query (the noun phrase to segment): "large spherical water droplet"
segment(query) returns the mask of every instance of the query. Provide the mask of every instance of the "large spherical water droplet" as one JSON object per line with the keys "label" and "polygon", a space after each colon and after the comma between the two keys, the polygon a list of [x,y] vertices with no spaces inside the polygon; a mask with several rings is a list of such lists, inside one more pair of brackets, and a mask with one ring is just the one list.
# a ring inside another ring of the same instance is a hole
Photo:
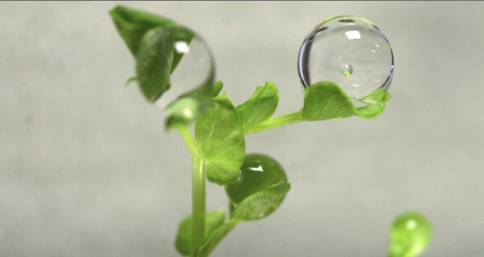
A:
{"label": "large spherical water droplet", "polygon": [[417,213],[407,213],[397,217],[392,226],[391,234],[390,257],[411,257],[420,255],[428,246],[432,237],[432,230],[430,222],[422,215]]}
{"label": "large spherical water droplet", "polygon": [[359,100],[379,88],[387,89],[391,83],[394,67],[393,53],[388,40],[376,25],[365,19],[353,16],[338,16],[329,19],[318,25],[305,39],[300,47],[298,59],[298,72],[304,87],[308,87],[312,84],[321,81],[332,81],[339,85],[349,97]]}
{"label": "large spherical water droplet", "polygon": [[178,40],[173,42],[173,47],[175,55],[175,59],[180,58],[179,62],[175,62],[175,66],[172,68],[172,72],[170,76],[170,87],[157,102],[160,107],[164,108],[182,95],[206,83],[213,84],[214,80],[215,70],[214,59],[211,51],[207,43],[199,36],[195,35],[190,41]]}

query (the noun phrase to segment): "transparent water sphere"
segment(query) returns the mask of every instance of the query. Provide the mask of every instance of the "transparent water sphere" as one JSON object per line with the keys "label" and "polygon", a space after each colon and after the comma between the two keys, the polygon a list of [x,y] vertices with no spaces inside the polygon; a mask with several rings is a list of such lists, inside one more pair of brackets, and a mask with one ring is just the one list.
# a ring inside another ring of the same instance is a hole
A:
{"label": "transparent water sphere", "polygon": [[173,43],[173,47],[175,55],[182,55],[181,59],[172,72],[170,76],[170,87],[160,98],[156,103],[156,104],[162,108],[166,107],[180,96],[206,83],[214,83],[215,68],[214,59],[211,51],[208,45],[198,34],[189,41],[176,41]]}
{"label": "transparent water sphere", "polygon": [[391,83],[394,69],[394,59],[392,50],[388,40],[376,25],[365,19],[354,16],[337,16],[324,21],[313,29],[304,40],[299,50],[298,63],[298,72],[303,85],[307,88],[312,84],[321,81],[332,81],[339,85],[345,92],[349,96],[356,100],[360,99],[380,88],[387,89]]}

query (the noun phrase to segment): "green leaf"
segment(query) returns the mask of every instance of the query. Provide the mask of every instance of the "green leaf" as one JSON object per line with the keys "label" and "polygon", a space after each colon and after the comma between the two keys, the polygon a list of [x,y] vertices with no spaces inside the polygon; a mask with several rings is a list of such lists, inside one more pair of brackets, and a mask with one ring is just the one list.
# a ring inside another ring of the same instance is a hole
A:
{"label": "green leaf", "polygon": [[335,83],[327,81],[323,81],[312,85],[305,90],[303,113],[303,118],[308,121],[319,120],[324,120],[336,118],[342,118],[352,116],[354,107],[351,101],[341,89]]}
{"label": "green leaf", "polygon": [[263,218],[268,216],[274,212],[280,205],[284,199],[286,194],[290,189],[290,184],[283,182],[284,183],[277,184],[271,187],[264,190],[251,195],[238,204],[233,213],[233,217],[243,220],[255,220]]}
{"label": "green leaf", "polygon": [[386,105],[389,101],[391,97],[390,93],[385,89],[378,89],[362,99],[362,102],[367,105],[362,107],[354,108],[354,114],[361,117],[366,118],[373,118],[378,116],[384,112]]}
{"label": "green leaf", "polygon": [[204,168],[207,172],[207,177],[209,181],[221,184],[226,184],[236,181],[240,173],[240,167],[243,163],[245,151],[245,142],[242,127],[234,107],[227,96],[217,96],[213,101],[213,103],[204,114],[197,121],[195,127],[195,136],[200,148],[200,157],[203,161]]}
{"label": "green leaf", "polygon": [[[148,101],[153,102],[160,98],[171,87],[170,76],[175,70],[184,55],[174,49],[175,43],[182,41],[189,45],[196,36],[196,33],[184,26],[176,23],[175,21],[151,13],[120,5],[112,9],[110,13],[118,31],[133,55],[136,57],[136,79],[144,96]],[[193,85],[193,90],[185,92],[169,105],[166,110],[167,114],[165,123],[167,128],[170,128],[190,125],[198,116],[206,110],[208,104],[211,100],[212,87],[215,73],[212,66],[207,80],[198,85]]]}
{"label": "green leaf", "polygon": [[[184,256],[188,256],[191,252],[192,244],[191,246],[192,232],[192,215],[182,220],[182,222],[180,223],[175,243],[177,251]],[[204,240],[208,239],[216,230],[224,224],[225,217],[225,213],[222,209],[206,213],[205,218],[205,225]]]}
{"label": "green leaf", "polygon": [[426,217],[421,214],[411,212],[403,214],[396,218],[392,226],[391,235],[391,243],[388,256],[391,257],[415,257],[421,254],[429,245],[432,239],[432,226]]}
{"label": "green leaf", "polygon": [[133,76],[129,78],[125,83],[125,87],[131,86],[130,85],[131,83],[137,81],[137,77],[135,76]]}
{"label": "green leaf", "polygon": [[244,131],[248,130],[271,117],[277,107],[279,99],[278,90],[276,86],[273,82],[266,82],[264,86],[257,87],[255,91],[249,100],[242,104],[237,107],[237,111],[243,125]]}
{"label": "green leaf", "polygon": [[143,93],[148,100],[152,102],[156,101],[169,87],[169,77],[174,56],[172,36],[170,29],[154,28],[145,34],[141,40],[139,50],[136,56],[137,62],[136,69],[138,82]]}
{"label": "green leaf", "polygon": [[165,126],[170,129],[186,127],[197,117],[199,109],[199,102],[197,99],[190,97],[184,97],[175,101],[169,105],[165,109],[165,113],[167,117],[165,122]]}
{"label": "green leaf", "polygon": [[195,35],[193,31],[169,19],[150,13],[124,6],[117,6],[111,10],[111,16],[121,36],[136,59],[137,78],[143,93],[148,100],[152,102],[158,99],[170,86],[169,77],[183,57],[183,53],[179,53],[174,50],[174,42],[183,41],[189,44]]}
{"label": "green leaf", "polygon": [[119,5],[112,9],[110,13],[118,31],[133,55],[135,55],[140,45],[141,39],[147,31],[155,27],[160,27],[164,28],[178,26],[175,22],[169,19],[147,12],[125,6]]}
{"label": "green leaf", "polygon": [[379,89],[358,101],[365,105],[361,107],[355,107],[350,97],[345,94],[338,85],[329,81],[322,81],[312,85],[307,89],[305,91],[304,106],[302,111],[304,119],[309,121],[318,120],[324,120],[336,118],[342,118],[349,117],[353,115],[365,118],[373,118],[378,116],[384,112],[387,103],[391,97],[389,92],[385,89]]}
{"label": "green leaf", "polygon": [[183,127],[186,127],[192,124],[199,116],[205,112],[213,101],[212,98],[212,94],[214,94],[214,90],[224,84],[218,80],[212,87],[213,78],[210,78],[207,82],[191,91],[184,93],[168,105],[165,109],[166,118],[165,125],[168,129]]}
{"label": "green leaf", "polygon": [[237,182],[230,184],[225,187],[227,193],[234,207],[232,217],[242,220],[253,220],[263,218],[269,215],[277,209],[284,199],[286,194],[290,189],[290,185],[287,180],[286,174],[280,164],[269,156],[261,154],[248,154],[245,159],[244,163],[241,168],[241,174],[240,178]]}
{"label": "green leaf", "polygon": [[223,88],[223,86],[224,86],[222,81],[216,81],[212,88],[211,93],[212,96],[215,97],[218,95]]}

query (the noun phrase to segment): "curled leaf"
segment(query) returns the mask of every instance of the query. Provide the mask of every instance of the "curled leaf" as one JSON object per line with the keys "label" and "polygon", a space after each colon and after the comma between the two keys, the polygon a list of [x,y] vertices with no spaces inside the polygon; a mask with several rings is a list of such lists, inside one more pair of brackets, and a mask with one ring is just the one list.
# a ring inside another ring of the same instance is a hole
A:
{"label": "curled leaf", "polygon": [[365,105],[361,107],[355,107],[351,98],[346,95],[337,84],[329,81],[322,81],[312,85],[305,90],[304,106],[302,112],[304,119],[309,121],[320,120],[324,120],[349,117],[354,115],[364,118],[373,118],[378,116],[384,112],[387,103],[390,99],[390,95],[386,89],[379,89],[358,101]]}
{"label": "curled leaf", "polygon": [[332,82],[327,81],[323,81],[312,85],[305,90],[304,105],[302,114],[304,119],[309,121],[318,120],[323,120],[348,117],[353,115],[353,106],[350,99],[346,95],[340,88],[339,86]]}
{"label": "curled leaf", "polygon": [[111,16],[115,24],[118,31],[136,60],[136,76],[141,89],[144,95],[148,101],[153,102],[160,98],[162,94],[170,88],[170,75],[176,68],[184,54],[174,50],[174,42],[182,41],[189,45],[196,34],[189,29],[169,19],[154,14],[129,7],[119,5],[111,10]]}
{"label": "curled leaf", "polygon": [[386,105],[389,101],[391,97],[390,93],[385,89],[378,89],[362,99],[361,102],[365,104],[365,106],[356,108],[353,110],[355,115],[365,118],[373,118],[378,116],[384,112]]}
{"label": "curled leaf", "polygon": [[136,54],[140,45],[141,39],[147,31],[156,27],[165,28],[177,26],[175,22],[169,19],[147,12],[121,5],[118,5],[111,10],[110,14],[118,31],[133,55],[137,55]]}
{"label": "curled leaf", "polygon": [[284,199],[286,194],[290,189],[290,185],[287,180],[286,174],[278,162],[266,155],[260,154],[250,154],[246,156],[243,166],[241,169],[241,176],[237,182],[227,185],[225,189],[234,207],[232,217],[242,220],[253,220],[263,218],[269,215],[277,209]]}
{"label": "curled leaf", "polygon": [[237,107],[237,111],[242,122],[245,131],[246,131],[266,120],[272,116],[277,107],[279,99],[278,90],[275,84],[269,81],[262,86],[257,87],[251,98],[242,104]]}
{"label": "curled leaf", "polygon": [[142,37],[140,45],[136,57],[137,62],[136,67],[137,77],[141,90],[147,99],[152,102],[156,101],[169,87],[169,81],[171,66],[174,56],[172,35],[170,29],[157,28],[153,28]]}

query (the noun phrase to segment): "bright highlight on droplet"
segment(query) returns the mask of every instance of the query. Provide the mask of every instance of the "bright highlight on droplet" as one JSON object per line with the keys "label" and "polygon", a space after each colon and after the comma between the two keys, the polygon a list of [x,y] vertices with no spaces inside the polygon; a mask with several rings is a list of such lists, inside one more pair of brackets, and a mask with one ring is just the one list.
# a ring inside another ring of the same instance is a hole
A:
{"label": "bright highlight on droplet", "polygon": [[247,169],[253,170],[251,171],[262,172],[264,171],[262,165],[259,164],[255,167],[250,167]]}
{"label": "bright highlight on droplet", "polygon": [[189,53],[190,49],[187,43],[188,42],[181,41],[177,41],[179,42],[175,42],[175,50],[179,53],[185,54]]}
{"label": "bright highlight on droplet", "polygon": [[409,230],[413,230],[417,228],[417,221],[413,219],[409,220],[407,222],[407,229]]}
{"label": "bright highlight on droplet", "polygon": [[342,87],[346,94],[356,100],[360,100],[369,94],[380,88],[387,89],[392,81],[394,66],[393,52],[387,38],[377,26],[366,19],[354,16],[337,16],[324,21],[315,27],[307,36],[300,47],[298,59],[298,70],[301,81],[306,88],[319,81],[332,81]]}
{"label": "bright highlight on droplet", "polygon": [[349,40],[356,39],[361,39],[361,36],[359,31],[355,30],[353,31],[349,31],[345,32],[346,35]]}

